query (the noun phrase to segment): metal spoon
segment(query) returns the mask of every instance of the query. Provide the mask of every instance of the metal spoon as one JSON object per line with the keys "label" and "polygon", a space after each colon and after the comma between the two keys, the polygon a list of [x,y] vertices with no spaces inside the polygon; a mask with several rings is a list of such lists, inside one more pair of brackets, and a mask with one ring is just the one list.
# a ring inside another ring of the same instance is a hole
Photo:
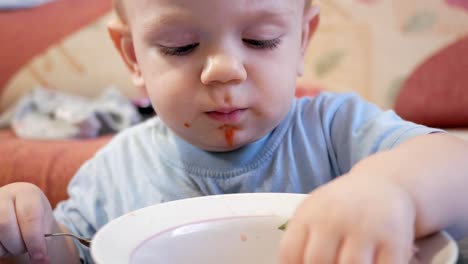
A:
{"label": "metal spoon", "polygon": [[43,236],[47,237],[64,236],[72,237],[73,238],[80,242],[82,245],[89,248],[91,243],[91,239],[84,238],[74,234],[70,233],[52,233],[50,234],[46,234]]}

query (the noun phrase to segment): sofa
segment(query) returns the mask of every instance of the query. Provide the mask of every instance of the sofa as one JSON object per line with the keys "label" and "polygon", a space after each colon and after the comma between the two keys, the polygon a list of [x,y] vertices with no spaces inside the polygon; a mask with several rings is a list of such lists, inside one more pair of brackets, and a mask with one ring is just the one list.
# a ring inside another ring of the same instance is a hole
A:
{"label": "sofa", "polygon": [[[392,7],[385,8],[380,1],[361,1],[345,3],[341,6],[330,0],[319,1],[322,11],[321,25],[306,56],[305,75],[298,80],[298,96],[313,95],[319,90],[329,90],[339,92],[355,91],[383,108],[391,108],[408,120],[432,126],[453,129],[452,133],[468,140],[468,40],[466,9],[462,6],[449,5],[442,1],[428,8],[426,0],[395,0]],[[115,85],[130,99],[139,99],[143,94],[132,87],[125,65],[120,60],[105,32],[105,23],[113,17],[110,0],[57,0],[35,8],[10,11],[0,11],[0,59],[0,113],[4,112],[37,85],[93,98],[107,85]],[[113,134],[87,139],[47,140],[30,140],[17,137],[12,129],[4,128],[0,130],[0,187],[13,182],[32,182],[43,190],[53,206],[67,197],[66,186],[79,167],[112,138]],[[397,15],[388,22],[375,23],[378,12],[388,12],[377,19],[384,19],[392,14]],[[391,34],[382,34],[383,30],[391,31]]]}
{"label": "sofa", "polygon": [[[93,0],[74,1],[70,0],[61,0],[35,8],[12,11],[0,11],[0,31],[2,47],[0,49],[0,57],[2,61],[0,65],[0,97],[3,101],[3,111],[12,106],[19,98],[19,92],[25,85],[11,83],[14,76],[20,69],[38,54],[45,51],[49,47],[58,43],[66,37],[84,26],[88,25],[111,10],[111,1]],[[112,135],[103,135],[97,138],[85,139],[72,139],[51,141],[41,140],[30,140],[17,137],[11,128],[0,129],[0,186],[15,182],[29,182],[35,184],[41,188],[54,206],[60,201],[67,198],[66,187],[70,179],[85,160],[89,159],[98,149],[108,142]],[[16,97],[10,95],[12,91],[16,92]],[[38,85],[44,85],[40,80]],[[69,16],[72,12],[75,16]]]}

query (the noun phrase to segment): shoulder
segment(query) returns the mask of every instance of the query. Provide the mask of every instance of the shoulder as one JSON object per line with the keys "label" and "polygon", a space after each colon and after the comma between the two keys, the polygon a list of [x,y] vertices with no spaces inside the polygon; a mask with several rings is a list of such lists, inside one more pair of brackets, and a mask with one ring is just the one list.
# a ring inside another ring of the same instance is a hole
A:
{"label": "shoulder", "polygon": [[360,117],[364,112],[369,114],[381,111],[377,106],[365,100],[356,93],[343,93],[321,92],[320,94],[314,97],[303,97],[297,99],[294,108],[296,119],[302,120],[304,119],[310,122],[312,117],[315,121],[319,121],[324,125],[333,122],[336,118],[340,119],[354,117],[352,118]]}
{"label": "shoulder", "polygon": [[144,152],[148,149],[151,149],[155,142],[154,137],[155,133],[160,133],[164,130],[167,130],[167,127],[162,123],[158,117],[154,117],[143,122],[126,129],[117,134],[110,140],[108,144],[99,151],[98,151],[97,155],[105,155],[110,153],[131,152]]}
{"label": "shoulder", "polygon": [[340,93],[326,92],[322,92],[314,97],[302,97],[297,99],[297,110],[301,111],[313,109],[320,109],[324,111],[330,112],[337,111],[341,108],[345,108],[350,107],[364,105],[373,105],[355,93]]}

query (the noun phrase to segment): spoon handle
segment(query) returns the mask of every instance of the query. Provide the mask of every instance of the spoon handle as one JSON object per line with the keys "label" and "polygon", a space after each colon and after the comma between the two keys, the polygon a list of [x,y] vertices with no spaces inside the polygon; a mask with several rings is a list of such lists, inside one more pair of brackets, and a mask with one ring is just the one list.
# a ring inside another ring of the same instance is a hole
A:
{"label": "spoon handle", "polygon": [[48,237],[65,236],[71,237],[77,240],[84,246],[89,248],[91,243],[91,240],[89,239],[83,238],[74,234],[68,233],[53,233],[51,234],[46,234],[43,236]]}

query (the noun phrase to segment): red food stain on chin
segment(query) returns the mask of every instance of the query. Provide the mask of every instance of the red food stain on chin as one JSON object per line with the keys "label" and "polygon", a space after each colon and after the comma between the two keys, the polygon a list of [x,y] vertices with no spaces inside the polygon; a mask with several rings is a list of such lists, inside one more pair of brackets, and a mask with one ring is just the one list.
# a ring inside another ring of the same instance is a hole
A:
{"label": "red food stain on chin", "polygon": [[225,138],[226,142],[230,148],[234,146],[234,141],[235,133],[236,129],[231,126],[227,125],[224,125],[218,128],[221,130],[224,130]]}

